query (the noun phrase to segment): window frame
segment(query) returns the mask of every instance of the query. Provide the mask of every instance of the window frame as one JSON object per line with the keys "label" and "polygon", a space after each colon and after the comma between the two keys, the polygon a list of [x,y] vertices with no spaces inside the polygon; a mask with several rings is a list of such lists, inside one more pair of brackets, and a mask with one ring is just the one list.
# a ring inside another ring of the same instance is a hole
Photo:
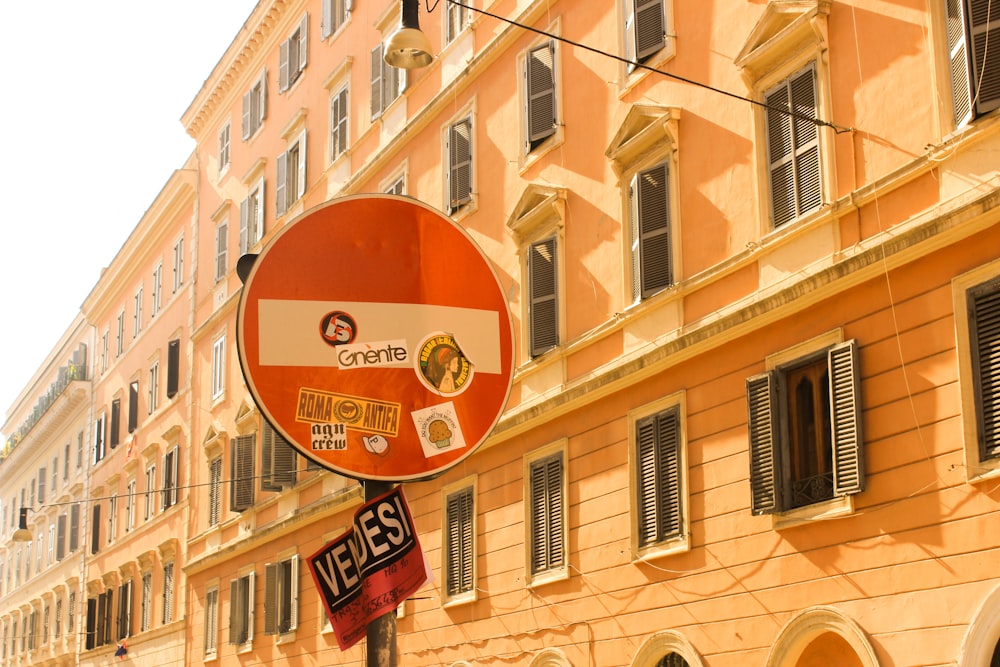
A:
{"label": "window frame", "polygon": [[204,607],[204,635],[203,652],[205,660],[210,660],[218,657],[219,601],[219,588],[218,584],[213,584],[206,589]]}
{"label": "window frame", "polygon": [[230,605],[228,643],[237,647],[237,653],[251,648],[254,636],[254,604],[255,572],[251,570],[238,575],[230,581]]}
{"label": "window frame", "polygon": [[[442,606],[449,607],[474,602],[478,597],[477,581],[478,577],[478,539],[477,500],[478,476],[470,476],[442,488],[441,495],[442,511],[441,584]],[[452,501],[468,504],[468,512],[463,505],[455,506]],[[457,586],[453,585],[456,578],[460,581]],[[457,556],[451,555],[457,550]]]}
{"label": "window frame", "polygon": [[280,217],[286,214],[292,206],[304,196],[307,186],[307,132],[304,127],[287,146],[285,151],[278,156],[276,163],[276,217]]}
{"label": "window frame", "polygon": [[262,240],[265,232],[265,178],[261,175],[248,190],[247,197],[240,202],[240,254],[246,254]]}
{"label": "window frame", "polygon": [[230,483],[230,511],[237,512],[243,512],[252,508],[254,504],[254,451],[256,447],[256,433],[251,433],[237,436],[230,441],[230,466],[231,470]]}
{"label": "window frame", "polygon": [[270,635],[278,635],[281,641],[288,640],[290,634],[295,632],[298,626],[299,591],[300,587],[299,570],[299,556],[294,554],[280,560],[265,564],[264,599],[264,633]]}
{"label": "window frame", "polygon": [[[673,0],[621,0],[619,7],[621,17],[619,23],[620,29],[621,52],[625,61],[622,65],[621,79],[623,86],[633,85],[651,70],[658,68],[673,57],[676,51],[675,34],[673,28]],[[644,34],[651,30],[656,32],[655,18],[660,20],[660,39]],[[653,26],[645,22],[640,26],[636,16],[643,16],[648,21],[653,21]],[[643,42],[642,37],[653,40],[647,43]],[[657,4],[660,10],[658,14],[654,14]]]}
{"label": "window frame", "polygon": [[212,345],[211,372],[210,397],[213,402],[219,400],[224,396],[226,388],[226,334],[224,333],[214,340]]}
{"label": "window frame", "polygon": [[308,35],[309,15],[307,11],[300,19],[298,23],[286,39],[282,41],[279,47],[279,95],[287,92],[300,78],[308,63]]}
{"label": "window frame", "polygon": [[227,216],[216,224],[215,235],[214,278],[215,282],[217,283],[224,279],[228,272],[228,232],[229,220]]}
{"label": "window frame", "polygon": [[220,178],[228,173],[231,162],[231,121],[228,121],[220,128],[218,136],[218,177]]}
{"label": "window frame", "polygon": [[[476,209],[475,167],[476,145],[476,124],[474,120],[474,112],[470,109],[448,122],[443,131],[443,141],[445,172],[444,184],[445,190],[444,196],[445,210],[449,215],[464,215]],[[457,139],[461,139],[460,129],[463,125],[467,127],[465,140],[466,150]]]}
{"label": "window frame", "polygon": [[329,162],[334,162],[347,153],[350,146],[350,85],[348,81],[337,87],[336,92],[331,93],[329,100]]}
{"label": "window frame", "polygon": [[241,124],[241,137],[244,142],[250,141],[260,132],[267,115],[267,69],[263,68],[248,90],[243,94],[242,101]]}
{"label": "window frame", "polygon": [[[1000,92],[984,99],[980,94],[985,84],[979,80],[978,72],[982,71],[987,75],[983,78],[993,84],[986,83],[985,88],[995,90],[1000,77],[1000,63],[995,56],[991,59],[987,55],[987,63],[991,66],[987,72],[978,61],[977,42],[983,35],[1000,30],[1000,13],[993,17],[990,23],[974,24],[969,0],[946,0],[941,8],[941,28],[945,49],[944,80],[948,82],[948,96],[951,102],[947,105],[951,115],[951,127],[955,129],[964,127],[1000,106]],[[961,72],[961,80],[956,80],[956,75]]]}
{"label": "window frame", "polygon": [[325,40],[330,37],[337,34],[348,22],[353,8],[353,4],[352,0],[322,0],[321,31],[321,39]]}
{"label": "window frame", "polygon": [[[520,129],[521,135],[520,166],[522,170],[546,153],[563,142],[564,136],[562,116],[560,50],[558,40],[547,38],[535,42],[518,55],[521,114]],[[559,34],[558,22],[549,29],[550,34]]]}
{"label": "window frame", "polygon": [[[563,439],[524,455],[523,464],[524,502],[524,546],[526,583],[531,588],[548,583],[567,579],[569,575],[568,524],[569,503],[568,498],[568,441]],[[547,551],[543,562],[534,556],[538,548]],[[536,483],[544,479],[544,488],[536,488]],[[558,474],[557,481],[550,478],[551,474]],[[548,505],[544,510],[542,504]],[[538,542],[543,537],[543,543]]]}

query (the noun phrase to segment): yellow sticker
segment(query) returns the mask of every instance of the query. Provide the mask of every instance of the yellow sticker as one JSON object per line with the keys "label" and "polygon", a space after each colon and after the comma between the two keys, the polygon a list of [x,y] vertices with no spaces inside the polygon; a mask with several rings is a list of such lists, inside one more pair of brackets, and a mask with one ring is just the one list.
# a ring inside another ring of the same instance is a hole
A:
{"label": "yellow sticker", "polygon": [[340,423],[345,425],[347,429],[367,433],[374,433],[395,437],[398,433],[401,404],[329,392],[302,387],[299,391],[295,421],[318,424]]}

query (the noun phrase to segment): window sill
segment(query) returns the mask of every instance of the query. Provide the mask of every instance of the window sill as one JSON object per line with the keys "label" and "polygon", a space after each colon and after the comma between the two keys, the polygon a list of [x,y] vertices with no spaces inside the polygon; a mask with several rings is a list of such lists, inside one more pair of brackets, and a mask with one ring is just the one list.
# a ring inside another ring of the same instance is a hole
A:
{"label": "window sill", "polygon": [[650,69],[659,69],[674,58],[676,53],[676,40],[669,37],[663,49],[648,58],[645,62],[639,63],[640,66],[629,72],[623,61],[620,66],[621,77],[620,82],[619,98],[622,98],[640,82],[653,73]]}
{"label": "window sill", "polygon": [[545,156],[563,145],[565,140],[564,135],[564,127],[561,123],[556,126],[556,131],[539,145],[528,152],[522,153],[520,158],[519,175],[523,177]]}
{"label": "window sill", "polygon": [[976,484],[990,482],[994,482],[1000,479],[1000,458],[983,459],[979,458],[972,464],[967,466],[967,481],[971,484]]}
{"label": "window sill", "polygon": [[690,551],[690,534],[684,534],[684,535],[672,538],[649,546],[636,549],[634,553],[635,557],[631,560],[633,564],[647,562],[674,555]]}
{"label": "window sill", "polygon": [[469,605],[477,600],[477,592],[474,587],[473,590],[448,597],[443,597],[441,607],[444,609],[449,609]]}
{"label": "window sill", "polygon": [[527,584],[527,588],[532,589],[538,588],[548,584],[570,579],[569,578],[569,568],[564,566],[559,568],[555,568],[542,572],[530,576]]}
{"label": "window sill", "polygon": [[847,495],[788,511],[772,514],[772,529],[780,530],[797,526],[816,521],[840,518],[854,513],[853,495]]}
{"label": "window sill", "polygon": [[276,645],[288,644],[294,642],[296,638],[296,628],[285,632],[277,634],[275,642]]}

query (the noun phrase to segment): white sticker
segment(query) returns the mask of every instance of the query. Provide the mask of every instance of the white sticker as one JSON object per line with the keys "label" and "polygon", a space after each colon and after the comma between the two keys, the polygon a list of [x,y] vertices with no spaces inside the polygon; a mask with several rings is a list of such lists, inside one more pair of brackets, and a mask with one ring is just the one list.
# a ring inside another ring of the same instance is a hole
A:
{"label": "white sticker", "polygon": [[342,423],[315,423],[311,425],[311,449],[314,451],[343,451],[347,449],[346,426]]}
{"label": "white sticker", "polygon": [[410,361],[406,340],[392,340],[387,341],[345,344],[336,347],[338,368],[342,370],[361,369],[375,367],[406,367]]}
{"label": "white sticker", "polygon": [[466,445],[453,403],[450,402],[418,410],[411,413],[417,431],[419,436],[425,457],[430,458],[452,450],[465,448]]}

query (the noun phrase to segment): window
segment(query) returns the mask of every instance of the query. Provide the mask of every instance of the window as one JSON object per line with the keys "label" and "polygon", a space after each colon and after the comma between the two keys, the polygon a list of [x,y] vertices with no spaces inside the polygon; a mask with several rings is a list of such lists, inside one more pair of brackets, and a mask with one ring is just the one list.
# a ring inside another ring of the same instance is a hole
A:
{"label": "window", "polygon": [[446,133],[445,150],[447,161],[447,171],[446,176],[448,196],[448,211],[451,215],[472,201],[473,184],[472,145],[472,116],[461,119],[449,126]]}
{"label": "window", "polygon": [[250,572],[231,581],[230,588],[229,644],[240,645],[249,643],[253,640],[254,602],[254,573]]}
{"label": "window", "polygon": [[370,54],[371,72],[370,86],[371,92],[371,117],[373,121],[381,116],[396,99],[400,96],[406,85],[406,74],[405,70],[388,65],[384,60],[384,46],[381,42]]}
{"label": "window", "polygon": [[154,361],[149,369],[148,405],[147,403],[148,414],[153,414],[158,406],[158,387],[159,365],[158,361]]}
{"label": "window", "polygon": [[101,337],[100,370],[103,375],[107,371],[108,367],[110,331],[106,328]]}
{"label": "window", "polygon": [[69,635],[76,631],[75,623],[76,617],[76,591],[72,591],[68,594],[67,605],[67,621],[66,630]]}
{"label": "window", "polygon": [[450,492],[446,490],[444,499],[445,515],[443,554],[444,579],[445,587],[444,592],[446,601],[475,600],[475,521],[474,486],[468,485]]}
{"label": "window", "polygon": [[53,498],[55,498],[57,489],[58,481],[58,455],[54,455],[52,460],[51,475],[51,491]]}
{"label": "window", "polygon": [[264,232],[264,179],[260,178],[249,192],[247,197],[240,203],[240,253],[245,254],[262,239]]}
{"label": "window", "polygon": [[215,244],[216,249],[215,256],[215,280],[220,282],[225,276],[228,269],[228,221],[223,221],[217,225]]}
{"label": "window", "polygon": [[155,512],[156,470],[155,463],[147,467],[145,475],[145,489],[144,498],[145,502],[144,509],[144,520],[148,521],[154,516]]}
{"label": "window", "polygon": [[109,444],[112,449],[116,448],[120,442],[121,401],[120,397],[112,400],[110,416],[109,432],[108,434]]}
{"label": "window", "polygon": [[405,194],[405,175],[400,175],[399,177],[391,181],[384,190],[386,194],[403,195]]}
{"label": "window", "polygon": [[55,556],[57,561],[61,561],[66,555],[67,551],[66,547],[67,529],[67,522],[68,518],[66,514],[61,514],[57,517],[56,530],[56,551]]}
{"label": "window", "polygon": [[566,516],[565,499],[566,481],[564,469],[564,450],[561,446],[547,449],[533,455],[526,465],[526,485],[525,502],[527,514],[526,522],[528,532],[527,541],[528,577],[530,584],[566,576]]}
{"label": "window", "polygon": [[864,486],[860,408],[860,382],[858,374],[858,348],[854,340],[821,348],[794,358],[777,355],[766,373],[747,379],[748,421],[750,448],[752,510],[754,514],[779,513],[860,493]]}
{"label": "window", "polygon": [[650,548],[680,539],[686,540],[684,508],[684,458],[680,407],[674,399],[666,399],[670,406],[665,408],[659,402],[632,415],[633,467],[632,471],[635,491],[633,521],[635,535],[634,546],[637,555],[646,555]]}
{"label": "window", "polygon": [[470,22],[471,12],[464,4],[447,3],[445,9],[445,43],[447,44],[452,42]]}
{"label": "window", "polygon": [[57,640],[61,637],[62,633],[63,603],[63,597],[57,597],[55,601],[54,608],[53,639]]}
{"label": "window", "polygon": [[260,128],[266,116],[266,68],[243,96],[242,101],[242,115],[241,132],[242,140],[246,141],[253,137]]}
{"label": "window", "polygon": [[113,495],[108,500],[108,518],[107,541],[109,544],[113,542],[116,536],[117,530],[118,499],[117,495]]}
{"label": "window", "polygon": [[276,201],[276,215],[280,217],[297,201],[304,195],[306,188],[306,130],[303,129],[292,143],[288,145],[287,150],[279,155],[277,161],[277,181],[275,197]]}
{"label": "window", "polygon": [[1000,106],[1000,60],[989,46],[990,37],[996,40],[1000,32],[1000,13],[994,3],[984,0],[945,0],[954,125],[959,126]]}
{"label": "window", "polygon": [[527,272],[528,276],[530,353],[532,357],[536,357],[559,345],[558,320],[558,310],[556,237],[554,236],[531,244],[528,249]]}
{"label": "window", "polygon": [[166,394],[168,398],[172,398],[178,393],[179,385],[180,339],[175,339],[168,342],[167,363],[168,363],[167,374],[167,383]]}
{"label": "window", "polygon": [[104,459],[106,451],[105,447],[106,427],[106,415],[102,412],[97,418],[95,422],[94,435],[93,463],[96,464]]}
{"label": "window", "polygon": [[69,552],[74,552],[79,548],[80,528],[80,506],[75,504],[70,507],[69,532]]}
{"label": "window", "polygon": [[145,572],[142,576],[141,611],[140,631],[146,631],[151,628],[152,612],[152,576],[151,572]]}
{"label": "window", "polygon": [[47,475],[45,466],[38,469],[37,478],[37,502],[42,505],[45,502],[46,492]]}
{"label": "window", "polygon": [[298,25],[288,38],[282,42],[279,48],[279,93],[283,93],[294,83],[298,80],[307,63],[308,41],[308,14],[304,14]]}
{"label": "window", "polygon": [[322,0],[321,37],[325,39],[339,30],[348,19],[352,6],[352,0]]}
{"label": "window", "polygon": [[222,457],[216,457],[209,463],[209,484],[208,523],[211,527],[216,525],[220,522],[221,500],[222,462]]}
{"label": "window", "polygon": [[281,634],[295,630],[297,626],[298,602],[298,555],[275,563],[269,563],[265,565],[264,612],[264,634]]}
{"label": "window", "polygon": [[225,390],[225,356],[226,340],[225,336],[220,336],[213,344],[211,371],[211,397],[213,400],[221,397]]}
{"label": "window", "polygon": [[178,503],[179,477],[179,448],[175,446],[164,455],[163,472],[163,480],[161,496],[162,504],[162,509],[166,509]]}
{"label": "window", "polygon": [[155,317],[161,309],[162,301],[162,263],[158,263],[153,270],[151,280],[151,297],[150,316]]}
{"label": "window", "polygon": [[70,443],[66,443],[64,447],[63,475],[63,480],[65,481],[69,479],[70,457],[71,447]]}
{"label": "window", "polygon": [[135,528],[135,507],[136,483],[136,479],[130,479],[127,484],[126,489],[125,524],[125,531],[129,532]]}
{"label": "window", "polygon": [[953,298],[958,332],[959,372],[961,390],[965,457],[970,481],[993,478],[1000,469],[1000,358],[995,352],[1000,349],[1000,262],[993,261],[953,280]]}
{"label": "window", "polygon": [[648,297],[671,285],[673,281],[671,239],[670,188],[668,163],[662,163],[633,175],[629,191],[631,238],[632,294],[634,302]]}
{"label": "window", "polygon": [[297,457],[295,451],[283,436],[278,433],[265,419],[262,423],[262,454],[261,489],[265,491],[279,491],[286,487],[294,486],[296,479]]}
{"label": "window", "polygon": [[184,259],[184,240],[182,236],[175,243],[173,249],[173,293],[178,292],[183,283]]}
{"label": "window", "polygon": [[213,587],[206,592],[204,605],[205,621],[204,652],[206,657],[214,657],[217,651],[218,617],[218,587]]}
{"label": "window", "polygon": [[525,120],[525,153],[529,153],[538,147],[547,139],[555,134],[557,130],[555,64],[555,41],[548,41],[529,50],[525,56],[523,77],[525,81],[524,98]]}
{"label": "window", "polygon": [[346,85],[330,97],[330,161],[332,162],[345,153],[348,146],[349,114],[348,87]]}
{"label": "window", "polygon": [[162,621],[164,625],[173,622],[173,616],[174,578],[174,565],[171,561],[163,566],[163,596]]}
{"label": "window", "polygon": [[138,423],[139,380],[133,380],[129,386],[128,424],[127,429],[128,433],[132,433],[136,430]]}
{"label": "window", "polygon": [[230,163],[230,143],[231,125],[228,121],[220,131],[218,137],[218,169],[220,175],[227,171]]}
{"label": "window", "polygon": [[231,471],[230,494],[230,511],[241,512],[252,507],[254,499],[254,458],[255,436],[251,434],[235,437],[231,442]]}
{"label": "window", "polygon": [[116,618],[116,626],[117,628],[116,639],[121,640],[131,636],[133,597],[133,583],[131,579],[128,579],[123,582],[119,592],[118,606]]}
{"label": "window", "polygon": [[629,73],[635,69],[637,63],[645,63],[654,55],[665,47],[667,38],[664,0],[625,0],[625,47],[626,59],[631,62],[628,66]]}
{"label": "window", "polygon": [[819,127],[810,119],[818,119],[815,64],[811,64],[780,82],[764,94],[767,155],[771,200],[771,220],[774,227],[778,227],[807,213],[818,209],[823,203],[823,190],[820,155]]}
{"label": "window", "polygon": [[142,325],[143,292],[143,287],[140,285],[134,295],[133,326],[133,338],[137,337],[141,331]]}
{"label": "window", "polygon": [[122,356],[124,349],[125,312],[124,307],[119,313],[117,318],[116,329],[117,334],[116,339],[116,357]]}
{"label": "window", "polygon": [[99,552],[100,546],[101,507],[100,503],[95,503],[92,509],[91,536],[91,554],[95,554]]}

